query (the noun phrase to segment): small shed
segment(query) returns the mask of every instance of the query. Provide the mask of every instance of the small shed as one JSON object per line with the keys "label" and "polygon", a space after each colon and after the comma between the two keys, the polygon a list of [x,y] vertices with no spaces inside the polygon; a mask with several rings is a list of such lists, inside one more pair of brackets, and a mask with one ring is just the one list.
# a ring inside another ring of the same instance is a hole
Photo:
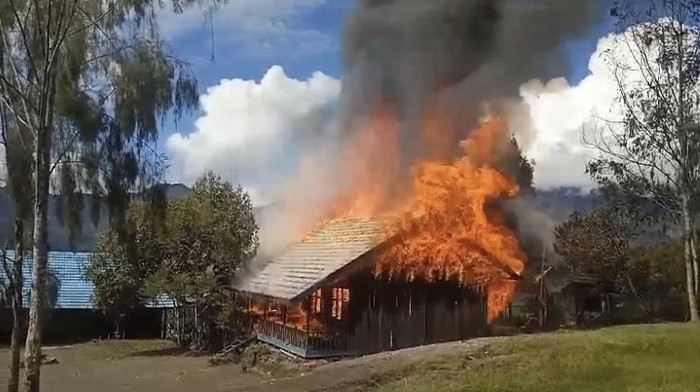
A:
{"label": "small shed", "polygon": [[561,301],[565,311],[576,326],[585,326],[602,315],[610,311],[609,293],[605,290],[599,277],[595,275],[576,273],[568,277],[564,286],[561,291]]}
{"label": "small shed", "polygon": [[417,279],[409,279],[378,277],[373,274],[374,256],[393,240],[379,240],[380,222],[375,219],[368,218],[334,221],[313,232],[303,240],[270,260],[256,272],[239,278],[232,284],[241,317],[259,340],[273,345],[304,358],[353,356],[414,346],[480,336],[488,333],[487,316],[487,292],[462,285],[458,282],[449,280],[430,282]]}

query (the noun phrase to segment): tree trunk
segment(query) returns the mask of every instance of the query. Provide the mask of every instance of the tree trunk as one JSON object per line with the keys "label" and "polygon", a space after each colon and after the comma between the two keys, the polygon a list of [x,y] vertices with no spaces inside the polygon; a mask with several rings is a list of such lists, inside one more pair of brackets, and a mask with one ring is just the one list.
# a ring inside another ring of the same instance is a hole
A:
{"label": "tree trunk", "polygon": [[37,133],[35,148],[36,167],[34,180],[35,184],[33,246],[33,277],[29,318],[29,323],[26,342],[25,355],[25,373],[24,388],[25,392],[39,392],[40,386],[41,348],[44,310],[47,297],[47,281],[48,239],[47,226],[49,210],[48,202],[49,190],[49,170],[51,131],[51,121],[46,121]]}
{"label": "tree trunk", "polygon": [[122,339],[122,338],[121,317],[117,316],[113,318],[115,329],[114,327],[113,335],[115,339]]}
{"label": "tree trunk", "polygon": [[692,266],[694,274],[694,278],[695,290],[696,298],[700,290],[700,271],[698,263],[697,246],[697,236],[694,223],[691,231],[691,244]]}
{"label": "tree trunk", "polygon": [[23,225],[21,220],[17,219],[15,222],[14,253],[13,272],[12,305],[13,322],[11,340],[11,359],[10,376],[8,382],[8,392],[17,392],[19,388],[20,355],[22,334],[23,334],[22,305],[23,273],[22,269],[23,265],[24,246]]}
{"label": "tree trunk", "polygon": [[694,275],[691,252],[690,248],[691,246],[690,240],[686,238],[685,243],[685,255],[686,280],[688,296],[688,301],[690,317],[690,322],[700,322],[700,317],[698,309],[697,297],[694,284]]}
{"label": "tree trunk", "polygon": [[697,265],[697,260],[693,257],[695,253],[693,249],[692,232],[693,228],[690,215],[688,197],[684,195],[682,198],[682,209],[684,225],[684,240],[685,250],[684,254],[686,273],[686,279],[688,302],[690,317],[690,322],[700,322],[700,313],[698,307],[697,294],[695,282],[695,277],[696,275],[694,266]]}
{"label": "tree trunk", "polygon": [[[643,299],[637,290],[629,274],[625,273],[624,273],[624,277],[626,281],[627,285],[631,292],[637,300],[638,302],[638,306],[642,312],[645,318],[647,315],[647,310],[645,305]],[[628,265],[627,269],[631,268]]]}

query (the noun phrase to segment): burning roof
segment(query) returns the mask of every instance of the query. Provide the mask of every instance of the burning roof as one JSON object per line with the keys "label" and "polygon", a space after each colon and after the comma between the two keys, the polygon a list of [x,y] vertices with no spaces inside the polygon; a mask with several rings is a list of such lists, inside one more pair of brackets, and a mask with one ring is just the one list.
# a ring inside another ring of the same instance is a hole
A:
{"label": "burning roof", "polygon": [[[385,219],[373,218],[348,218],[328,222],[310,233],[301,241],[269,261],[259,270],[243,276],[234,283],[233,288],[239,291],[286,300],[294,300],[316,289],[335,273],[344,269],[389,239],[398,235],[398,232],[388,232]],[[494,256],[488,261],[490,268],[501,271],[503,279],[517,280],[520,274],[507,265],[503,264]],[[381,261],[375,265],[375,272],[381,272]]]}
{"label": "burning roof", "polygon": [[371,218],[357,218],[332,221],[307,235],[302,241],[288,248],[285,252],[273,258],[260,270],[242,278],[234,284],[234,289],[245,292],[287,300],[293,300],[310,291],[335,272],[345,267],[376,247],[381,243],[380,234],[381,223],[379,219]]}

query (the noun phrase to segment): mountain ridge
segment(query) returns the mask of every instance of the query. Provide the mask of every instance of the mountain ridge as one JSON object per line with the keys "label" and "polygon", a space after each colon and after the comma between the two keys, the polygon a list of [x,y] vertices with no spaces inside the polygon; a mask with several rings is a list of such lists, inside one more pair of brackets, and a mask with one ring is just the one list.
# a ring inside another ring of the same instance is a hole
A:
{"label": "mountain ridge", "polygon": [[[51,195],[49,204],[52,212],[49,217],[49,249],[53,251],[92,251],[95,245],[100,232],[108,227],[108,214],[106,206],[102,206],[100,218],[96,226],[92,220],[90,212],[90,203],[86,203],[81,215],[81,231],[71,245],[69,228],[61,223],[56,207],[59,199],[57,195]],[[551,190],[536,191],[535,206],[557,223],[566,219],[575,211],[587,211],[598,205],[599,201],[597,196],[585,193],[576,188],[559,188]],[[15,209],[7,188],[0,187],[0,244],[4,244],[11,232],[12,217]],[[190,188],[181,183],[165,184],[165,194],[168,199],[176,199],[185,197],[191,192]],[[266,207],[261,206],[254,209],[259,211]]]}

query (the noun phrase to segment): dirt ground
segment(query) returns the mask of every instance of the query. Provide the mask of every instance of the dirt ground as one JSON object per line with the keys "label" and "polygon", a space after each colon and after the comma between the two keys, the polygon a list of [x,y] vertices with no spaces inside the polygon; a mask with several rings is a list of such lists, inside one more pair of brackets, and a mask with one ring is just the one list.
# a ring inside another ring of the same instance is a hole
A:
{"label": "dirt ground", "polygon": [[[43,349],[47,357],[56,357],[60,363],[42,366],[42,392],[110,392],[123,391],[146,392],[162,392],[277,391],[287,392],[298,391],[360,391],[387,377],[400,377],[401,372],[421,362],[422,358],[444,355],[464,356],[484,349],[490,339],[475,339],[462,342],[454,342],[413,348],[352,359],[325,363],[316,363],[312,368],[307,364],[300,365],[293,371],[286,370],[284,375],[267,374],[260,370],[244,372],[240,365],[230,364],[215,366],[209,365],[207,357],[184,355],[175,351],[165,342],[142,342],[130,341],[94,342],[62,347],[51,347]],[[0,348],[0,385],[6,385],[9,352],[6,348]]]}

